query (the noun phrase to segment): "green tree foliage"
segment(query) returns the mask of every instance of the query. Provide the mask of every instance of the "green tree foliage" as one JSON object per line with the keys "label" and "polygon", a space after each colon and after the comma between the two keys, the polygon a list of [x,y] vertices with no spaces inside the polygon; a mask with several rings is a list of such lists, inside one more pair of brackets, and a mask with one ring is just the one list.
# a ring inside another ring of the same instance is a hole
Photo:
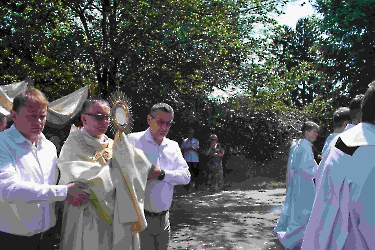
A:
{"label": "green tree foliage", "polygon": [[217,85],[225,86],[236,74],[237,68],[244,50],[238,31],[238,21],[239,13],[236,3],[229,1],[130,1],[125,0],[81,1],[64,0],[66,1],[14,1],[2,4],[3,28],[2,45],[5,52],[11,49],[15,52],[20,48],[20,53],[29,53],[11,60],[20,62],[19,69],[10,73],[32,74],[42,80],[62,85],[72,82],[80,85],[90,82],[97,83],[97,94],[105,97],[120,85],[134,90],[138,94],[143,94],[153,86],[160,97],[166,92],[172,101],[177,92],[186,93],[187,90],[194,89],[202,95],[205,91],[210,91],[212,86]]}
{"label": "green tree foliage", "polygon": [[[318,83],[321,79],[316,79],[317,67],[314,63],[320,56],[314,42],[314,27],[309,20],[303,21],[296,32],[280,31],[287,42],[283,44],[268,32],[260,36],[260,31],[278,25],[269,13],[278,13],[286,1],[213,0],[209,1],[195,0],[184,1],[172,0],[91,0],[77,1],[73,0],[35,1],[18,0],[0,3],[1,18],[0,29],[1,82],[5,84],[22,80],[27,76],[33,76],[37,86],[53,100],[88,84],[93,84],[97,95],[106,97],[118,89],[124,91],[131,101],[137,131],[146,127],[146,116],[152,104],[163,101],[172,105],[175,109],[176,126],[172,127],[170,137],[179,141],[186,133],[186,127],[194,127],[204,142],[211,131],[217,133],[222,143],[231,151],[243,151],[257,160],[266,160],[278,153],[278,145],[286,143],[296,129],[291,125],[297,122],[295,107],[313,105],[320,106],[311,99],[314,93],[322,93]],[[245,91],[244,95],[231,98],[227,103],[211,102],[208,97],[214,86],[224,90],[229,84],[241,86]],[[297,90],[294,97],[290,93]]]}
{"label": "green tree foliage", "polygon": [[60,23],[60,16],[63,16],[64,12],[58,12],[55,5],[47,1],[7,1],[0,4],[1,19],[0,28],[0,52],[1,59],[0,70],[2,74],[2,82],[5,84],[20,81],[29,76],[35,79],[35,81],[52,100],[70,93],[85,84],[82,78],[82,72],[76,63],[74,53],[76,53],[74,44],[74,40],[61,30]]}
{"label": "green tree foliage", "polygon": [[335,76],[336,80],[341,82],[342,95],[349,93],[352,98],[357,94],[362,94],[366,89],[368,84],[375,79],[375,73],[373,69],[375,62],[375,46],[374,42],[375,32],[375,28],[374,24],[375,18],[373,14],[375,10],[375,0],[353,1],[325,0],[316,0],[316,9],[323,15],[323,29],[326,33],[324,56],[331,65],[331,73]]}

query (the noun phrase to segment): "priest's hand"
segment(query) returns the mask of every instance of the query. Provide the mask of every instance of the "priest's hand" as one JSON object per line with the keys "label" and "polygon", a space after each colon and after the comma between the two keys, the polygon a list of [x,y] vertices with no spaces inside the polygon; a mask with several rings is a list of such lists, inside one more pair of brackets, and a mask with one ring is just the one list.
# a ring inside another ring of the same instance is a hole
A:
{"label": "priest's hand", "polygon": [[161,172],[161,168],[159,167],[157,167],[153,165],[150,170],[148,175],[148,179],[157,179],[159,176]]}
{"label": "priest's hand", "polygon": [[77,207],[83,205],[87,204],[89,200],[90,194],[87,193],[83,190],[87,188],[83,183],[78,182],[74,182],[67,185],[68,189],[66,201],[67,202],[72,205]]}

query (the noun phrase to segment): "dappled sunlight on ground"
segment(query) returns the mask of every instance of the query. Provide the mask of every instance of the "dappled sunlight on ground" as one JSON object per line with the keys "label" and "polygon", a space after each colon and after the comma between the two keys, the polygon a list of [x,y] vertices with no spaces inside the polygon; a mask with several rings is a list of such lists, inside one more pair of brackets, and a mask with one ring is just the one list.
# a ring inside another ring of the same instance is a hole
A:
{"label": "dappled sunlight on ground", "polygon": [[[171,226],[172,231],[169,249],[187,249],[191,250],[208,249],[214,249],[235,250],[239,249],[248,250],[283,250],[276,236],[272,235],[272,230],[276,223],[279,217],[281,208],[285,198],[285,188],[266,190],[264,185],[257,185],[253,187],[253,182],[246,181],[239,189],[232,188],[229,190],[218,192],[201,191],[192,193],[188,193],[182,186],[176,186],[176,191],[174,196],[170,214]],[[60,228],[56,226],[56,232],[54,237],[56,241],[54,249],[58,249],[59,235]],[[245,189],[246,184],[248,186],[249,191]],[[250,184],[253,188],[249,188]]]}
{"label": "dappled sunlight on ground", "polygon": [[284,249],[278,242],[277,237],[273,235],[271,231],[275,224],[279,216],[281,207],[285,194],[285,189],[279,189],[275,190],[261,190],[243,191],[237,190],[214,193],[210,192],[198,192],[190,194],[179,194],[175,195],[171,211],[171,220],[172,232],[170,244],[170,249],[265,249]]}

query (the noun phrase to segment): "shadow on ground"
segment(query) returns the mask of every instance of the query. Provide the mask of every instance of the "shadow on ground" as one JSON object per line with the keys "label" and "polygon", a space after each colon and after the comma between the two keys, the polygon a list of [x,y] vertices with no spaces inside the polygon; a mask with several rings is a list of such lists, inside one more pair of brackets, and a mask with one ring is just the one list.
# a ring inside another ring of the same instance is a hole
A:
{"label": "shadow on ground", "polygon": [[[258,180],[256,184],[250,180],[244,183],[233,185],[227,185],[224,191],[213,193],[215,192],[201,191],[192,193],[188,193],[182,186],[176,186],[172,205],[170,218],[172,231],[169,249],[219,249],[232,250],[236,249],[253,250],[264,250],[268,249],[281,250],[285,249],[280,244],[276,236],[271,233],[274,226],[279,218],[281,206],[284,200],[285,194],[285,189],[266,190],[264,183],[270,182],[267,180]],[[53,236],[54,247],[50,249],[58,249],[59,235],[61,220],[60,220]]]}
{"label": "shadow on ground", "polygon": [[170,244],[170,249],[276,249],[284,249],[278,241],[271,231],[275,224],[279,216],[281,207],[284,197],[285,189],[275,190],[271,191],[265,190],[229,190],[216,193],[202,191],[190,194],[184,193],[181,189],[177,189],[171,209],[171,220],[172,234]]}

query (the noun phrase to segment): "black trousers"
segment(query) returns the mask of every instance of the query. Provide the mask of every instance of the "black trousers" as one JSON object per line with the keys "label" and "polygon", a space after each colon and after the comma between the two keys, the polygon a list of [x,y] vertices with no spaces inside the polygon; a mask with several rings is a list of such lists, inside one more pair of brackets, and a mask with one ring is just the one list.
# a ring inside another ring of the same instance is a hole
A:
{"label": "black trousers", "polygon": [[2,246],[1,249],[9,249],[16,250],[20,249],[20,250],[24,249],[31,250],[53,250],[54,248],[54,237],[53,233],[55,232],[55,228],[51,228],[45,232],[41,233],[31,236],[23,236],[5,233],[0,231],[0,241]]}

